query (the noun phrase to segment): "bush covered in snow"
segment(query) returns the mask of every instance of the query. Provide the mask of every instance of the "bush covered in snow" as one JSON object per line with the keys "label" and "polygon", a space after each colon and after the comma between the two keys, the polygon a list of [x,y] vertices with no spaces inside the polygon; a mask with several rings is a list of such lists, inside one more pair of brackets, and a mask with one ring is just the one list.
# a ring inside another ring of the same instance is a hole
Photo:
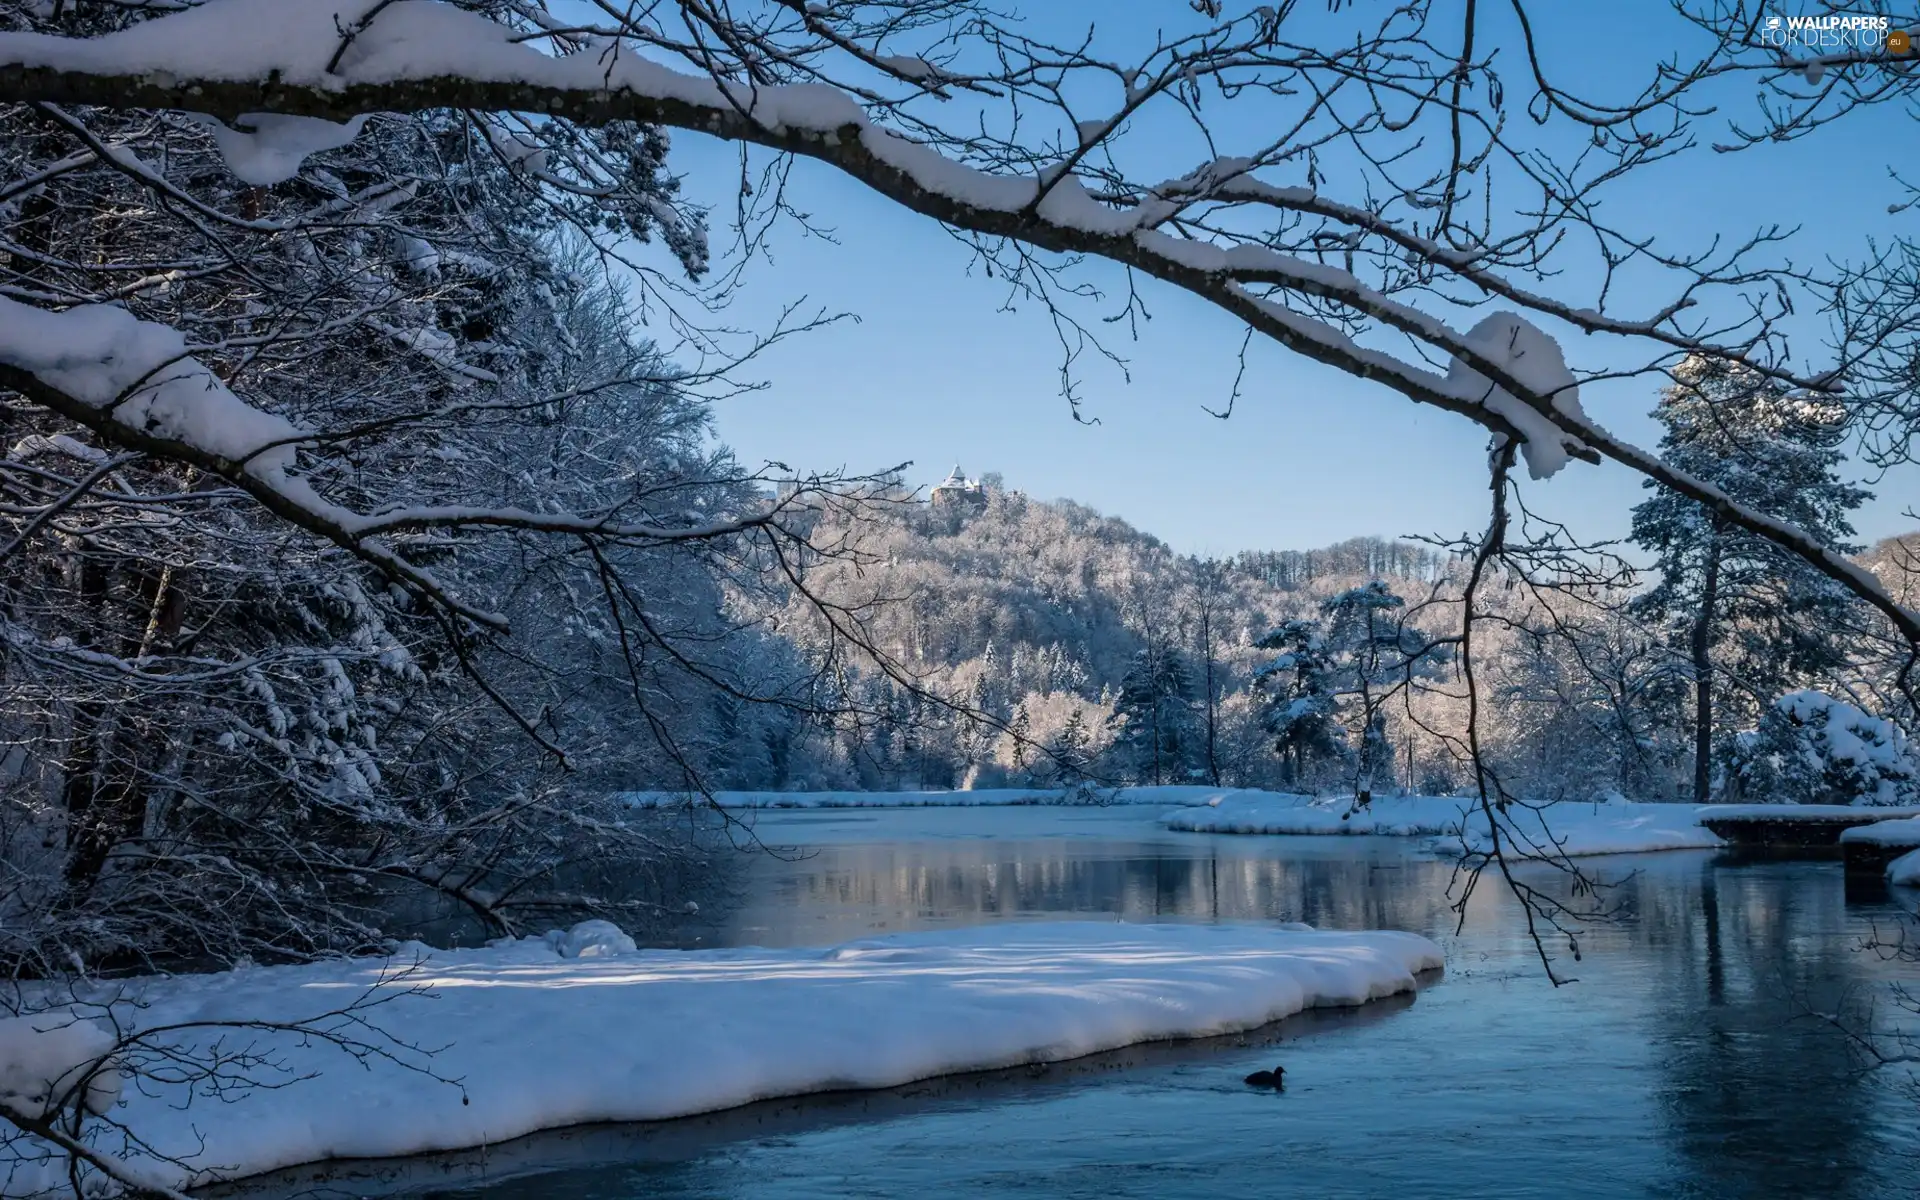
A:
{"label": "bush covered in snow", "polygon": [[1729,798],[1754,802],[1890,805],[1920,802],[1920,755],[1894,721],[1871,715],[1846,702],[1817,691],[1803,690],[1781,696],[1763,715],[1758,727],[1733,739],[1726,756],[1726,781]]}
{"label": "bush covered in snow", "polygon": [[104,1064],[118,1042],[114,1035],[102,1026],[64,1011],[0,1019],[0,1108],[30,1120],[40,1120],[70,1106],[80,1105],[93,1114],[105,1113],[118,1100],[122,1082],[118,1069]]}

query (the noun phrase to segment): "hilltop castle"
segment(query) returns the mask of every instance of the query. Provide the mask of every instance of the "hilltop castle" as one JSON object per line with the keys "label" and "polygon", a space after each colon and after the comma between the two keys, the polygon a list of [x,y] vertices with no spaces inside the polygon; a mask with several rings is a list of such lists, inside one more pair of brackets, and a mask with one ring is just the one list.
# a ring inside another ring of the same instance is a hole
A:
{"label": "hilltop castle", "polygon": [[986,503],[985,487],[978,481],[967,477],[957,463],[949,476],[931,489],[929,499],[934,509],[972,509],[984,507]]}

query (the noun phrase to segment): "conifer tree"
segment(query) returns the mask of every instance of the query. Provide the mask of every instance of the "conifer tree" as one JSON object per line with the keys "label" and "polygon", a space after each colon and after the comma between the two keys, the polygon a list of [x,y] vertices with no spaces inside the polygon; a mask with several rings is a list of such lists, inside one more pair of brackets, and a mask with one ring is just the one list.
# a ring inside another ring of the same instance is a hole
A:
{"label": "conifer tree", "polygon": [[1356,734],[1358,745],[1354,764],[1356,801],[1364,806],[1371,798],[1372,780],[1379,771],[1391,772],[1392,750],[1386,739],[1383,711],[1395,679],[1406,676],[1426,642],[1399,618],[1405,602],[1383,582],[1376,580],[1331,597],[1323,606],[1326,645],[1335,674],[1336,688],[1347,727]]}
{"label": "conifer tree", "polygon": [[[1832,634],[1851,605],[1848,594],[1798,556],[1734,526],[1696,502],[1648,480],[1653,496],[1633,510],[1632,539],[1655,555],[1656,584],[1633,603],[1638,615],[1660,622],[1690,661],[1693,685],[1694,797],[1704,801],[1709,794],[1717,729],[1752,722],[1763,706],[1793,683],[1837,666],[1842,654]],[[1665,429],[1659,448],[1671,463],[1717,486],[1740,506],[1791,522],[1831,550],[1852,554],[1850,513],[1871,495],[1838,477],[1845,415],[1830,402],[1787,391],[1753,373],[1693,357],[1678,366],[1653,415]],[[1740,686],[1723,698],[1715,677]],[[1738,714],[1719,712],[1724,698],[1741,706]]]}
{"label": "conifer tree", "polygon": [[1192,669],[1178,648],[1152,644],[1138,653],[1123,680],[1115,707],[1116,745],[1123,754],[1131,754],[1136,778],[1157,786],[1170,780],[1185,780],[1200,748],[1193,707],[1194,682]]}
{"label": "conifer tree", "polygon": [[1339,755],[1344,746],[1336,717],[1331,665],[1319,621],[1295,618],[1282,624],[1255,642],[1258,648],[1279,653],[1255,672],[1255,684],[1264,698],[1263,723],[1282,762],[1282,783],[1291,787],[1303,786],[1313,762]]}

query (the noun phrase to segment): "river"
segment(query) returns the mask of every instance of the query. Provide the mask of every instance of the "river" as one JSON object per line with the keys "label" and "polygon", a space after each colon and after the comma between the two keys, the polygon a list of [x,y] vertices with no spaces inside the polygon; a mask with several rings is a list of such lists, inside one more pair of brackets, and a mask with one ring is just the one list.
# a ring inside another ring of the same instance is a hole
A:
{"label": "river", "polygon": [[[1588,926],[1579,961],[1559,960],[1579,981],[1556,989],[1544,975],[1516,903],[1489,877],[1455,933],[1453,866],[1407,841],[1378,838],[1262,838],[1167,833],[1145,808],[776,811],[759,815],[754,832],[780,853],[739,856],[731,896],[678,933],[681,945],[814,945],[909,929],[1039,919],[1306,921],[1322,928],[1416,929],[1447,947],[1449,970],[1415,997],[1349,1013],[1308,1015],[1254,1036],[1121,1052],[1041,1071],[999,1072],[873,1094],[774,1103],[690,1121],[545,1134],[485,1152],[373,1168],[338,1180],[344,1188],[500,1199],[627,1200],[688,1197],[1227,1197],[1905,1196],[1920,1176],[1920,1101],[1902,1067],[1868,1071],[1823,1013],[1896,1015],[1886,989],[1920,970],[1861,948],[1872,931],[1899,931],[1907,916],[1886,893],[1849,895],[1837,862],[1742,861],[1706,850],[1591,859],[1613,916]],[[1240,1077],[1277,1061],[1288,1068],[1283,1095],[1248,1090]]]}

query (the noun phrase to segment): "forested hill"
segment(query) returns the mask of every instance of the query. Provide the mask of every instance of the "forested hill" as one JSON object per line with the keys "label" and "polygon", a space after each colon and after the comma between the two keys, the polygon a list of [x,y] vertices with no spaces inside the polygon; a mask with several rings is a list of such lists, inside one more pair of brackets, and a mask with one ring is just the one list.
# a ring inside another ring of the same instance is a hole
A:
{"label": "forested hill", "polygon": [[[771,787],[929,788],[1057,783],[1077,772],[1112,783],[1216,782],[1241,786],[1341,789],[1362,783],[1439,792],[1465,785],[1464,689],[1448,644],[1460,629],[1463,562],[1424,544],[1363,537],[1318,550],[1253,551],[1218,560],[1184,556],[1126,522],[1070,501],[1040,501],[990,479],[955,503],[930,503],[903,491],[889,504],[828,517],[815,540],[858,552],[814,564],[806,584],[813,596],[856,614],[871,646],[897,665],[891,672],[838,659],[821,709],[852,715],[789,726],[759,772]],[[1505,784],[1529,794],[1682,799],[1691,793],[1689,617],[1683,606],[1669,618],[1646,603],[1652,581],[1609,573],[1581,586],[1529,586],[1504,575],[1481,593],[1474,653],[1482,686],[1480,742]],[[1746,730],[1765,729],[1771,699],[1810,686],[1884,709],[1885,672],[1869,655],[1843,653],[1823,659],[1729,658],[1726,671],[1744,684],[1721,701],[1715,751],[1739,775]],[[795,595],[782,622],[782,634],[806,661],[826,662],[833,640],[822,636],[808,600]],[[1895,590],[1911,587],[1913,538],[1882,542],[1860,558]],[[1727,629],[1756,647],[1782,635],[1734,614]],[[925,700],[943,696],[986,720]]]}
{"label": "forested hill", "polygon": [[989,486],[981,509],[945,510],[912,502],[858,518],[863,528],[831,531],[851,538],[882,568],[829,567],[837,587],[873,601],[867,622],[884,648],[920,670],[965,672],[973,662],[1007,677],[1007,684],[1118,686],[1131,660],[1161,629],[1191,623],[1202,603],[1214,610],[1215,640],[1233,641],[1260,636],[1277,621],[1312,607],[1328,594],[1382,578],[1422,591],[1443,573],[1446,557],[1425,546],[1376,538],[1357,538],[1321,549],[1247,552],[1218,561],[1177,554],[1145,530],[1070,500],[1040,501],[1021,492]]}
{"label": "forested hill", "polygon": [[[1043,746],[1067,739],[1070,751],[1128,778],[1141,771],[1111,744],[1121,729],[1129,676],[1148,664],[1182,677],[1161,682],[1214,721],[1214,759],[1248,777],[1266,742],[1246,693],[1258,664],[1271,656],[1254,643],[1283,620],[1311,615],[1330,596],[1382,578],[1410,596],[1425,595],[1446,568],[1443,554],[1412,543],[1362,537],[1318,550],[1258,551],[1215,560],[1175,554],[1157,537],[1070,500],[1044,501],[989,483],[978,504],[942,507],[908,500],[819,531],[816,540],[857,544],[867,565],[823,562],[810,577],[813,589],[860,612],[875,644],[936,692],[956,697],[1012,724]],[[902,712],[915,736],[883,731],[878,746],[868,745],[870,730],[843,737],[839,754],[788,756],[810,762],[813,772],[784,783],[853,786],[955,786],[1024,778],[1016,746],[969,745],[967,730],[941,727],[930,712]],[[876,708],[905,705],[892,681],[869,674],[858,685],[870,691],[853,699]],[[1198,767],[1193,745],[1171,748],[1160,774],[1185,777]],[[794,626],[805,622],[805,603],[795,599]]]}

